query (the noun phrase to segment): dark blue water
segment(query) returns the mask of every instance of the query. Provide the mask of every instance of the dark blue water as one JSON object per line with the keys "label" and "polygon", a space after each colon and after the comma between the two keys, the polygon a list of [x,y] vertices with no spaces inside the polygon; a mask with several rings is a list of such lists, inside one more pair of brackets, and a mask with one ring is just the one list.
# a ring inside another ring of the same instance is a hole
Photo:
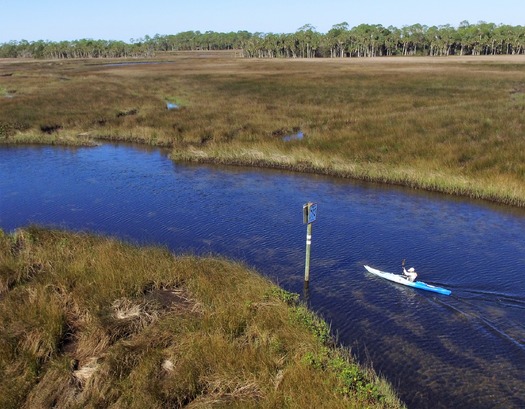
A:
{"label": "dark blue water", "polygon": [[[311,280],[307,300],[330,324],[339,341],[389,379],[410,408],[525,408],[525,211],[398,188],[391,188],[318,176],[238,168],[174,164],[161,151],[120,145],[106,145],[96,148],[68,149],[40,147],[5,147],[0,149],[0,227],[7,231],[34,223],[108,234],[141,243],[160,243],[177,252],[217,253],[243,261],[289,290],[303,294],[304,261],[306,228],[302,223],[302,205],[310,200],[318,203],[318,219],[313,225]],[[450,297],[403,287],[368,274],[362,267],[364,263],[389,272],[400,272],[402,258],[418,270],[420,280],[453,290]]]}

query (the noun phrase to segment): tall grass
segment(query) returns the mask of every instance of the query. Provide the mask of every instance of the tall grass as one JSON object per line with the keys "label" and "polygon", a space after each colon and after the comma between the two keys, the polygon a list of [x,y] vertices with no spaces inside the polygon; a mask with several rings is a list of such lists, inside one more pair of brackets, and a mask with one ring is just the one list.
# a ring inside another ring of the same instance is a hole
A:
{"label": "tall grass", "polygon": [[106,238],[31,227],[8,235],[0,233],[0,408],[92,407],[161,408],[170,407],[311,408],[397,408],[402,407],[388,385],[368,369],[357,366],[347,352],[333,346],[328,325],[298,303],[296,295],[286,292],[240,264],[212,257],[175,256],[161,248],[139,248]]}
{"label": "tall grass", "polygon": [[[234,60],[229,53],[219,58],[202,53],[168,54],[156,64],[108,66],[85,61],[19,63],[10,61],[0,62],[0,69],[14,74],[0,77],[0,87],[12,91],[11,98],[0,97],[0,141],[15,141],[22,135],[40,135],[43,140],[55,138],[59,135],[100,137],[111,140],[123,140],[173,147],[173,158],[275,166],[321,171],[325,173],[408,185],[413,187],[483,198],[520,206],[525,205],[525,144],[524,133],[525,57],[479,58],[402,58],[361,60]],[[283,142],[282,137],[299,129],[306,135],[302,141]],[[253,162],[243,154],[249,151],[262,155],[271,151],[274,156]],[[180,110],[166,110],[166,100],[180,102]],[[61,126],[48,136],[41,130]]]}

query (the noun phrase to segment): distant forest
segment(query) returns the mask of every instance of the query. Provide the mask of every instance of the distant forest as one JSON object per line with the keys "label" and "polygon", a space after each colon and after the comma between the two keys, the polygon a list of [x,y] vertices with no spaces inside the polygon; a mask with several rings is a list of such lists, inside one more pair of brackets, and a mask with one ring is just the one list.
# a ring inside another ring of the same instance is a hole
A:
{"label": "distant forest", "polygon": [[525,53],[525,26],[498,25],[484,22],[471,24],[467,21],[462,21],[457,28],[449,25],[435,26],[416,24],[400,28],[363,24],[350,28],[347,22],[334,25],[326,34],[320,33],[310,24],[305,25],[293,33],[285,34],[265,33],[242,31],[225,33],[213,32],[187,31],[172,35],[163,35],[147,36],[127,42],[119,41],[86,39],[55,42],[41,40],[31,42],[24,40],[0,44],[0,58],[49,58],[54,59],[77,58],[100,58],[153,57],[156,52],[202,50],[237,50],[240,56],[248,58],[333,58],[399,56],[497,55],[513,55]]}

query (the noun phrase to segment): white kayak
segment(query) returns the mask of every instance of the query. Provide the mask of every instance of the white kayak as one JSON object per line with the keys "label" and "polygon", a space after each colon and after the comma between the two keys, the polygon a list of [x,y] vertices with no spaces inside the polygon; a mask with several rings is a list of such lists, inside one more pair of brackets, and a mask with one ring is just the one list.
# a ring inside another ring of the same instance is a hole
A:
{"label": "white kayak", "polygon": [[446,295],[450,295],[451,291],[447,289],[430,285],[420,281],[416,281],[412,282],[407,279],[404,275],[390,273],[381,271],[373,268],[367,265],[363,266],[371,273],[375,275],[394,282],[407,286],[424,290],[438,293]]}

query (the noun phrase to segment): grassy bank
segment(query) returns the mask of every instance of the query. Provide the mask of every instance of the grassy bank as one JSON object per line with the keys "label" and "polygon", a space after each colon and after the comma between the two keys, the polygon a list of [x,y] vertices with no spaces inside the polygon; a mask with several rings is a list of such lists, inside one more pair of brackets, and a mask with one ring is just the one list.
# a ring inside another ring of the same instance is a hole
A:
{"label": "grassy bank", "polygon": [[355,365],[346,352],[333,346],[327,325],[297,302],[297,295],[286,292],[240,264],[211,257],[174,256],[164,249],[135,247],[111,239],[31,227],[8,235],[0,232],[0,407],[52,408],[106,407],[145,408],[185,407],[294,408],[397,408],[401,406],[386,383],[378,379],[371,371]]}
{"label": "grassy bank", "polygon": [[[0,61],[0,142],[9,143],[24,135],[40,136],[44,140],[64,134],[84,141],[87,136],[173,147],[173,159],[279,167],[405,185],[417,188],[485,199],[525,207],[525,57],[384,58],[351,60],[246,60],[233,58],[233,54],[181,53],[162,56],[153,64],[107,65],[108,61],[92,60],[87,61],[41,62]],[[283,137],[300,131],[305,135],[302,140],[283,141]],[[179,109],[167,110],[167,102],[177,103]]]}

